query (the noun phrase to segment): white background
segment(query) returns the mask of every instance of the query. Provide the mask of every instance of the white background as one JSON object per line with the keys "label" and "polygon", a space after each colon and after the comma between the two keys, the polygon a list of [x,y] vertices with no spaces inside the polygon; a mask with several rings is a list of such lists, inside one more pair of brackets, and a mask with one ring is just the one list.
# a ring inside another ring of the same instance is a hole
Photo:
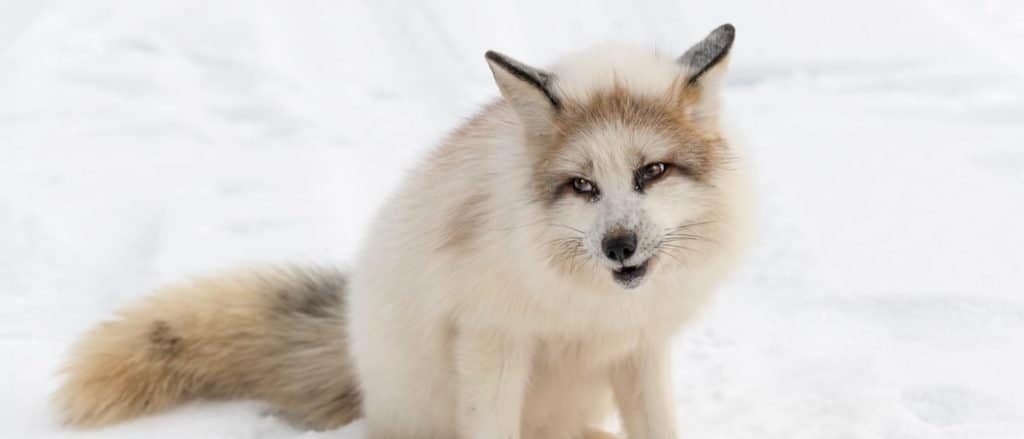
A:
{"label": "white background", "polygon": [[46,403],[65,349],[76,334],[159,284],[250,262],[321,262],[346,264],[370,213],[406,169],[454,125],[497,94],[481,54],[494,48],[540,66],[571,50],[602,41],[629,40],[681,52],[715,26],[730,21],[739,28],[726,95],[728,112],[755,156],[763,202],[761,243],[744,268],[701,321],[678,339],[676,379],[682,434],[688,438],[921,438],[1020,439],[1024,432],[1024,5],[1013,0],[863,1],[552,2],[242,1],[0,1],[0,429],[3,437],[211,437],[240,438],[361,437],[361,425],[321,434],[294,431],[251,402],[197,404],[102,431],[82,434],[61,429]]}

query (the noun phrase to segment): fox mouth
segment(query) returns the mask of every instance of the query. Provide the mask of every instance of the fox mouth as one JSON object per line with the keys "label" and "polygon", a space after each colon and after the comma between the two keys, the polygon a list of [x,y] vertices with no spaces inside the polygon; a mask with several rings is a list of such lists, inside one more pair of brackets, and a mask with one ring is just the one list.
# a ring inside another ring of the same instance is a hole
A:
{"label": "fox mouth", "polygon": [[621,286],[626,289],[631,289],[640,285],[644,279],[648,271],[648,266],[650,261],[649,259],[639,264],[631,266],[624,266],[612,270],[612,275],[615,281]]}

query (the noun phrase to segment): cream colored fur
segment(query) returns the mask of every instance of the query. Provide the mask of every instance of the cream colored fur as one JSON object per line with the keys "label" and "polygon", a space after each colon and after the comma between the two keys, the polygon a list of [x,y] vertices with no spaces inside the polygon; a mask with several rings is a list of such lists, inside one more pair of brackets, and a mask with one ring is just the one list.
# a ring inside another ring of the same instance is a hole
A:
{"label": "cream colored fur", "polygon": [[[503,104],[490,112],[483,122],[448,142],[439,157],[460,156],[458,161],[434,160],[412,175],[376,218],[354,270],[349,327],[353,356],[365,395],[364,408],[372,437],[477,438],[573,438],[589,426],[598,426],[612,414],[614,392],[630,439],[675,438],[675,413],[669,376],[668,339],[703,305],[746,244],[750,202],[742,159],[736,158],[715,177],[716,196],[708,202],[688,203],[687,197],[711,197],[679,188],[680,202],[651,207],[652,212],[682,221],[698,217],[713,203],[717,219],[711,248],[675,267],[668,258],[643,286],[626,293],[603,272],[567,276],[553,269],[538,247],[548,240],[553,228],[543,221],[549,214],[522,189],[531,185],[533,163],[523,147],[516,115]],[[647,51],[644,58],[631,51],[621,58],[605,54],[601,62],[558,73],[560,81],[582,91],[613,87],[612,76],[603,72],[642,70],[643,81],[637,92],[648,93],[660,87],[666,93],[679,74],[670,60]],[[443,252],[435,249],[448,218],[461,207],[458,194],[474,193],[482,187],[488,195],[482,234],[476,245]],[[595,160],[616,161],[615,149],[637,133],[609,129],[584,148],[603,151],[590,156]]]}
{"label": "cream colored fur", "polygon": [[266,400],[282,416],[301,427],[321,429],[339,427],[359,416],[359,393],[348,356],[343,327],[343,302],[344,278],[336,271],[286,268],[244,270],[163,288],[148,298],[118,313],[117,318],[92,329],[72,348],[71,357],[64,371],[69,377],[53,399],[67,423],[82,427],[97,427],[170,408],[195,398],[253,398]]}
{"label": "cream colored fur", "polygon": [[[325,391],[346,395],[353,380],[357,383],[362,404],[337,403],[338,416],[311,420],[314,425],[331,428],[361,410],[371,439],[490,439],[603,437],[599,429],[618,408],[627,437],[634,439],[669,439],[677,436],[668,339],[695,316],[736,263],[748,241],[752,206],[744,159],[718,126],[717,84],[726,62],[709,71],[707,80],[678,101],[690,129],[724,140],[729,158],[716,164],[703,182],[676,174],[641,194],[631,187],[636,157],[661,157],[680,145],[657,129],[603,119],[560,141],[556,156],[548,157],[543,141],[523,135],[555,113],[546,97],[493,63],[492,69],[506,99],[491,106],[457,131],[408,178],[379,212],[356,257],[344,303],[344,318],[303,318],[274,325],[273,284],[294,289],[302,282],[209,281],[168,291],[88,335],[74,352],[60,399],[68,419],[77,424],[98,425],[163,408],[190,397],[253,396],[279,400],[282,410],[301,416],[304,404],[287,396],[291,378],[308,390],[325,379]],[[614,89],[639,97],[672,101],[687,73],[674,59],[649,50],[619,47],[598,49],[565,59],[551,70],[555,96],[568,106]],[[152,377],[166,375],[158,358],[126,353],[148,350],[155,320],[162,320],[185,341],[208,340],[218,349],[198,349],[177,357],[170,369],[211,368],[189,375],[218,389],[218,382],[242,373],[257,392],[235,384],[208,394],[184,383],[180,392],[169,392]],[[599,238],[611,227],[631,226],[652,243],[634,258],[651,258],[650,271],[638,285],[627,289],[612,279],[614,264],[601,258]],[[307,341],[324,344],[323,351],[301,353],[310,376],[298,376],[282,361],[261,358],[304,349],[308,345],[240,348],[234,342],[273,336],[305,321],[320,323]],[[536,189],[539,166],[571,172],[582,166],[603,189],[601,200],[590,202],[568,195],[549,201]],[[671,227],[690,224],[694,240],[674,253],[656,246]],[[550,244],[567,236],[580,239],[581,246],[568,262]],[[270,360],[289,373],[259,366]],[[138,402],[147,395],[157,396],[146,407]],[[337,368],[333,381],[322,371]]]}

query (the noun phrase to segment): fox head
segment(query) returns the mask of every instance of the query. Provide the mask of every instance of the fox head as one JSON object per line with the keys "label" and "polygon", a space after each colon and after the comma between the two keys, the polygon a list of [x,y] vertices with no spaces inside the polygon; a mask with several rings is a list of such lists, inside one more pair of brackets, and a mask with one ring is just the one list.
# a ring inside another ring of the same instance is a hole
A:
{"label": "fox head", "polygon": [[713,251],[722,237],[723,208],[733,195],[724,183],[732,157],[729,145],[720,131],[717,116],[719,88],[735,35],[734,27],[726,23],[677,58],[635,48],[603,48],[569,57],[548,70],[532,67],[494,51],[485,54],[500,91],[521,122],[523,139],[532,163],[532,200],[543,209],[545,218],[540,241],[552,265],[563,274],[631,290],[640,286],[660,272],[680,269]]}

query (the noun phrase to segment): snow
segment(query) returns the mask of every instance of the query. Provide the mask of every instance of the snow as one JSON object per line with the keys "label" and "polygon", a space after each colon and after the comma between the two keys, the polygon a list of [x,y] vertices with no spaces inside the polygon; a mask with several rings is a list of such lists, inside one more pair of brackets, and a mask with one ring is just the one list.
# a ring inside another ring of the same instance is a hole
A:
{"label": "snow", "polygon": [[54,374],[70,341],[83,330],[159,284],[250,262],[328,262],[344,265],[373,209],[407,169],[448,130],[496,94],[481,54],[491,47],[538,65],[571,50],[604,40],[642,41],[679,52],[716,25],[730,20],[739,30],[726,96],[729,113],[755,156],[762,199],[762,236],[758,249],[704,317],[678,339],[676,381],[683,438],[1021,438],[1024,425],[1024,201],[1024,4],[1010,0],[713,2],[592,2],[589,6],[537,0],[488,4],[463,0],[438,3],[355,0],[336,2],[0,0],[0,229],[0,422],[7,437],[163,437],[270,438],[363,437],[360,423],[327,434],[296,431],[251,402],[203,403],[86,434],[61,428],[46,402],[59,381]]}

